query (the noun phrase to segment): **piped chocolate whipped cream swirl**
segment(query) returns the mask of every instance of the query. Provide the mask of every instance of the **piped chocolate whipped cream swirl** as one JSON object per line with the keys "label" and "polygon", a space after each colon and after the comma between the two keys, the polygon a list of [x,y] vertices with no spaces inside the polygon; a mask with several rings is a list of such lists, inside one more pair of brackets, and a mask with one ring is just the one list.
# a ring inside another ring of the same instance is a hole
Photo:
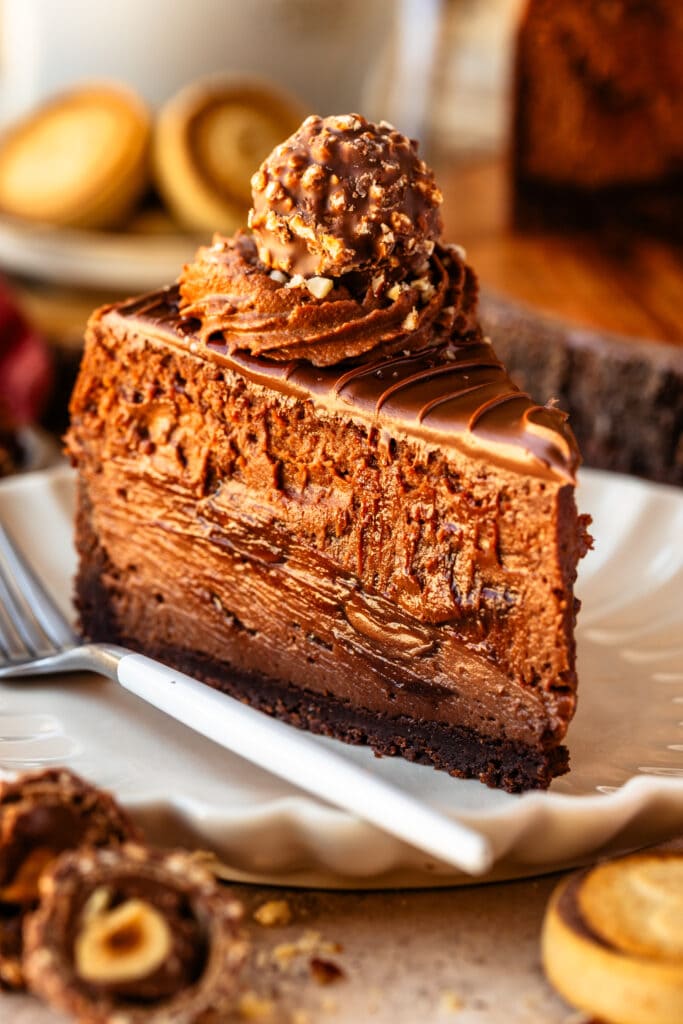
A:
{"label": "piped chocolate whipped cream swirl", "polygon": [[249,218],[253,234],[240,233],[228,240],[217,235],[210,247],[201,248],[194,262],[185,267],[180,279],[181,313],[200,321],[202,337],[221,335],[230,352],[243,350],[275,360],[304,359],[319,367],[365,356],[378,357],[406,349],[415,350],[455,335],[461,341],[476,340],[476,281],[458,248],[439,245],[441,195],[429,170],[417,154],[416,145],[387,124],[373,125],[358,115],[327,118],[309,117],[297,132],[274,150],[252,179],[254,205]]}

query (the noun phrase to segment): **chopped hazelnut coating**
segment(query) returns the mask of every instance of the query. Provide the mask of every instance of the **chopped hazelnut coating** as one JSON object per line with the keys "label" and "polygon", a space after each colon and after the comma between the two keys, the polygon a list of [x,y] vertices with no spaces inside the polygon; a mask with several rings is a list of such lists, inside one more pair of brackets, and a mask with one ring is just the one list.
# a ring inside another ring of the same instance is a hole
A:
{"label": "chopped hazelnut coating", "polygon": [[253,207],[249,221],[257,241],[259,258],[265,266],[287,273],[335,278],[353,271],[367,271],[380,263],[393,279],[402,279],[428,260],[442,231],[440,208],[443,199],[431,171],[417,153],[417,145],[384,121],[376,125],[355,114],[323,118],[314,115],[306,119],[298,131],[273,151],[252,178]]}
{"label": "chopped hazelnut coating", "polygon": [[138,837],[139,833],[124,811],[109,794],[91,785],[65,769],[50,769],[23,774],[13,781],[0,784],[0,988],[23,988],[22,953],[22,920],[37,904],[40,875],[63,851],[84,845],[92,846],[115,845]]}

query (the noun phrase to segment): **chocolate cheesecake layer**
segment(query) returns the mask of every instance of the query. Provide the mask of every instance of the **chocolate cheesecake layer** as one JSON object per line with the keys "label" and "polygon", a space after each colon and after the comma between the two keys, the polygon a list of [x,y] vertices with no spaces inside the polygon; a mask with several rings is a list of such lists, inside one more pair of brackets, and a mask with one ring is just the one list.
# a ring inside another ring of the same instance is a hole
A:
{"label": "chocolate cheesecake layer", "polygon": [[95,639],[115,639],[155,656],[299,725],[512,788],[546,785],[567,763],[560,745],[575,705],[572,580],[585,540],[578,526],[571,481],[577,454],[561,413],[536,406],[513,387],[488,344],[446,344],[349,367],[316,368],[302,361],[276,362],[228,350],[216,339],[202,342],[196,322],[180,317],[172,289],[101,313],[92,322],[83,369],[73,399],[69,448],[80,469],[78,601],[85,633]]}

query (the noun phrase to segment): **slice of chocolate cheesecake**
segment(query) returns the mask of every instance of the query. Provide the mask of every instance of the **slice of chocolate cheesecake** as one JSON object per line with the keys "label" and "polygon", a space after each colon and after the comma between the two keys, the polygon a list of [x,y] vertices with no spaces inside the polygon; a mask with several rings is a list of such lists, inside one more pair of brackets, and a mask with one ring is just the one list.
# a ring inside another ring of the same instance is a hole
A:
{"label": "slice of chocolate cheesecake", "polygon": [[568,766],[562,741],[575,707],[573,580],[587,540],[574,500],[575,442],[561,411],[536,405],[515,387],[476,325],[476,282],[459,249],[440,244],[440,195],[413,145],[388,125],[375,126],[356,117],[307,120],[297,134],[276,150],[254,178],[253,233],[217,240],[184,269],[179,286],[98,311],[91,320],[83,363],[72,401],[68,448],[79,474],[77,602],[86,636],[123,643],[169,663],[298,726],[515,790],[546,785]]}

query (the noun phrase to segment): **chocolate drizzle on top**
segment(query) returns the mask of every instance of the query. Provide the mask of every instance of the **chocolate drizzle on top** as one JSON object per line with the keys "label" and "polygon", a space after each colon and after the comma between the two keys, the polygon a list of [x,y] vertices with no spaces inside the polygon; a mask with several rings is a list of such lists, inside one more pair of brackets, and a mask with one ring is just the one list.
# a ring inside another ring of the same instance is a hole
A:
{"label": "chocolate drizzle on top", "polygon": [[278,362],[240,350],[232,350],[221,335],[200,342],[201,323],[182,316],[176,287],[117,306],[109,316],[141,321],[141,329],[179,347],[216,362],[258,384],[289,397],[308,400],[333,415],[343,416],[436,446],[483,454],[489,461],[540,476],[572,482],[579,463],[578,449],[565,413],[553,407],[540,406],[514,386],[486,338],[463,343],[447,338],[414,352],[386,355],[349,365],[317,367],[304,358]]}

